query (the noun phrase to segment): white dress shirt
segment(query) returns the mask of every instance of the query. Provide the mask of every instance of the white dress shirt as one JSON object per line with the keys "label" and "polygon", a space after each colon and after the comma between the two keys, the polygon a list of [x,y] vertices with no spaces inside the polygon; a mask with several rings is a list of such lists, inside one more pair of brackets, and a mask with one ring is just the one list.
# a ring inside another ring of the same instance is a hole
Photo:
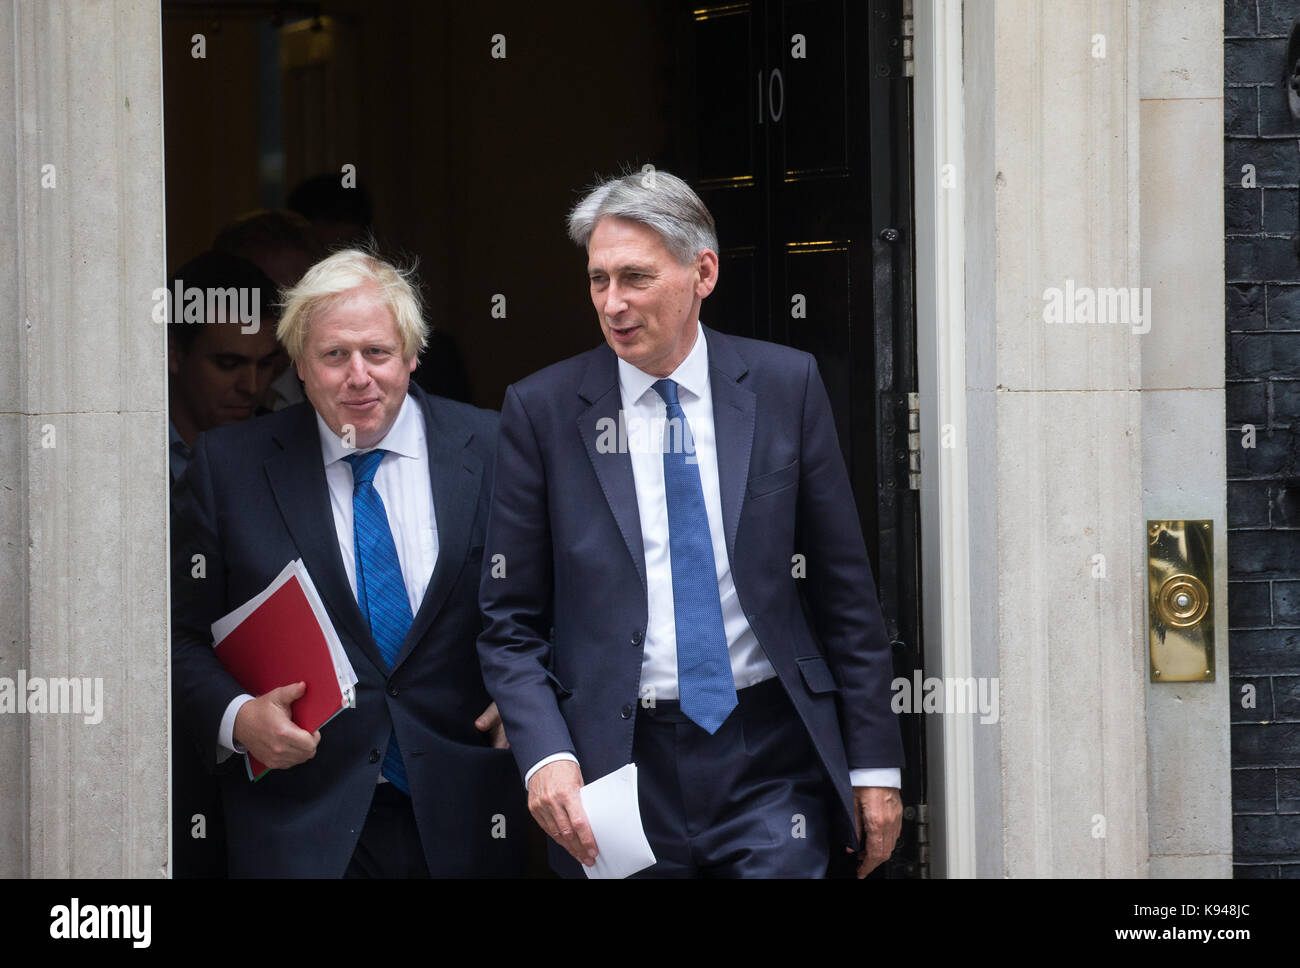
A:
{"label": "white dress shirt", "polygon": [[[656,700],[678,700],[676,630],[662,446],[667,406],[653,386],[658,379],[619,358],[618,363],[620,389],[643,541],[648,605],[648,623],[644,643],[641,683],[642,693]],[[735,688],[739,691],[776,675],[746,618],[731,573],[722,515],[707,343],[700,323],[692,350],[668,378],[678,383],[678,399],[691,430],[712,542],[725,633]],[[898,768],[851,769],[851,781],[853,786],[901,786]],[[558,759],[577,760],[571,753],[556,753],[541,760],[526,773],[525,784],[539,768]]]}
{"label": "white dress shirt", "polygon": [[[620,359],[618,363],[622,407],[630,428],[645,428],[644,434],[629,429],[629,446],[644,549],[649,621],[645,636],[641,682],[642,693],[660,701],[679,699],[675,614],[662,446],[666,404],[652,385],[659,379]],[[703,332],[699,328],[692,350],[669,378],[678,383],[678,399],[691,430],[711,538],[724,628],[736,691],[776,676],[748,623],[736,591],[730,567],[722,515],[707,347]]]}
{"label": "white dress shirt", "polygon": [[[387,451],[375,475],[374,485],[384,503],[413,616],[418,611],[434,569],[440,548],[433,503],[426,432],[422,410],[408,394],[391,429],[376,447]],[[317,413],[316,418],[335,531],[348,581],[356,597],[353,503],[354,484],[351,467],[344,458],[360,451],[346,447]],[[236,747],[233,737],[234,720],[241,706],[254,697],[245,693],[231,701],[220,724],[218,762],[235,752],[246,752],[242,747]]]}

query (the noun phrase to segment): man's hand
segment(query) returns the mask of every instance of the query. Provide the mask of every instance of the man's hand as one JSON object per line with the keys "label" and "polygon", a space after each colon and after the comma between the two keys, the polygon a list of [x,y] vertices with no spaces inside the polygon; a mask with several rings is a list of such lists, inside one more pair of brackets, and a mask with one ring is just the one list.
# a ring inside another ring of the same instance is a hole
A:
{"label": "man's hand", "polygon": [[501,717],[496,703],[492,702],[475,721],[475,727],[482,732],[491,732],[492,747],[499,749],[509,749],[509,744]]}
{"label": "man's hand", "polygon": [[891,855],[901,831],[902,809],[901,797],[897,789],[888,787],[853,787],[857,833],[862,849],[859,854],[861,858],[857,873],[859,879],[864,878]]}
{"label": "man's hand", "polygon": [[314,757],[320,738],[319,731],[309,734],[294,723],[291,717],[291,705],[306,693],[305,681],[282,686],[244,704],[237,713],[233,728],[233,738],[249,750],[252,756],[273,769],[288,769]]}
{"label": "man's hand", "polygon": [[545,832],[582,864],[592,867],[599,852],[580,800],[579,791],[583,784],[581,770],[576,763],[566,760],[557,760],[546,765],[533,774],[528,786],[528,805],[530,812]]}

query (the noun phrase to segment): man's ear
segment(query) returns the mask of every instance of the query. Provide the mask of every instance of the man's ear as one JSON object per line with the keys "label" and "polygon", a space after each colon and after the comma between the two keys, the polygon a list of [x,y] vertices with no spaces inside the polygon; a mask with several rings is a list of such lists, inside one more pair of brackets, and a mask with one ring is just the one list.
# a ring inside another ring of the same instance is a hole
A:
{"label": "man's ear", "polygon": [[719,262],[717,254],[712,249],[704,249],[697,257],[696,263],[697,279],[695,286],[695,295],[702,300],[712,292],[718,282]]}

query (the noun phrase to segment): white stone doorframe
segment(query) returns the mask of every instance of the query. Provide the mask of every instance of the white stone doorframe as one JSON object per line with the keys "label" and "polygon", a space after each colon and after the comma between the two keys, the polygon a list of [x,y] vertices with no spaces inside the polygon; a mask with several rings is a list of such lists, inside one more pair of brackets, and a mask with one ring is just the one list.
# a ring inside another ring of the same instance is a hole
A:
{"label": "white stone doorframe", "polygon": [[71,711],[47,709],[0,717],[0,761],[6,764],[6,781],[0,784],[0,877],[165,877],[169,874],[168,787],[168,475],[166,459],[166,338],[163,326],[152,318],[153,293],[164,281],[161,20],[157,0],[0,0],[0,148],[10,188],[0,198],[0,315],[9,334],[0,372],[0,677],[89,682]]}
{"label": "white stone doorframe", "polygon": [[[1224,441],[1224,426],[1222,6],[1189,20],[1181,0],[1098,0],[1089,4],[1039,4],[1025,0],[913,0],[917,346],[922,460],[922,598],[926,674],[945,677],[999,677],[1002,717],[988,726],[965,714],[926,715],[932,876],[1226,877],[1232,870]],[[1217,680],[1211,683],[1148,683],[1145,519],[1204,518],[1215,522]],[[1094,286],[1149,286],[1151,308],[1145,331],[1040,325],[1038,295],[1072,277]],[[1056,619],[1067,598],[1078,603],[1068,627]]]}
{"label": "white stone doorframe", "polygon": [[[921,494],[922,599],[926,676],[972,676],[967,486],[965,317],[964,138],[962,39],[962,0],[916,0],[914,11],[914,150],[917,365],[921,420],[922,485]],[[971,716],[926,716],[931,877],[972,877],[976,875],[975,740]],[[957,446],[941,447],[945,425]]]}

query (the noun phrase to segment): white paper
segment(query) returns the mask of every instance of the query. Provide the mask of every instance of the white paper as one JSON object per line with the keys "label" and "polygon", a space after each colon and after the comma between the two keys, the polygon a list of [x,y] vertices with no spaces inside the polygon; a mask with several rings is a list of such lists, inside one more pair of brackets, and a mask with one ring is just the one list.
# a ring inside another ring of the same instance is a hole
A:
{"label": "white paper", "polygon": [[587,877],[593,879],[621,879],[653,865],[657,861],[645,836],[639,810],[637,769],[635,764],[629,764],[580,788],[581,801],[597,845],[598,854],[594,867],[582,866]]}

